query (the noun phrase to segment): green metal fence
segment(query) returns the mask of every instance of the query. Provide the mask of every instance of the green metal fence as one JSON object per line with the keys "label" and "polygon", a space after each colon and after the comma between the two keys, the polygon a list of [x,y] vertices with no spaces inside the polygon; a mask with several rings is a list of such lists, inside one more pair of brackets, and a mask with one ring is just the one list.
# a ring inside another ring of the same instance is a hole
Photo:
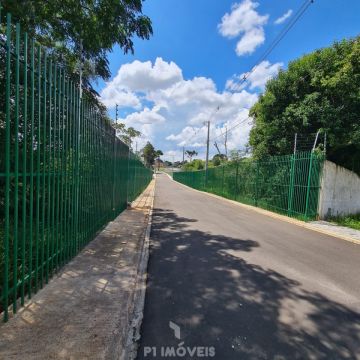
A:
{"label": "green metal fence", "polygon": [[263,161],[252,161],[248,159],[209,169],[207,179],[205,171],[181,172],[173,172],[173,178],[177,181],[199,190],[210,192],[233,200],[271,210],[283,214],[305,220],[317,218],[317,209],[320,184],[320,178],[324,155],[311,152],[299,152],[293,155],[272,157]]}
{"label": "green metal fence", "polygon": [[11,15],[6,15],[6,34],[0,35],[0,280],[0,312],[3,311],[5,322],[8,318],[9,305],[15,313],[18,306],[24,304],[25,296],[29,297],[48,282],[50,277],[82,248],[109,221],[127,207],[127,201],[133,200],[146,186],[152,177],[152,171],[144,167],[141,161],[115,135],[115,131],[109,122],[91,102],[86,93],[80,99],[80,89],[54,61],[46,50],[35,44],[25,33],[21,34],[19,24],[11,25]]}

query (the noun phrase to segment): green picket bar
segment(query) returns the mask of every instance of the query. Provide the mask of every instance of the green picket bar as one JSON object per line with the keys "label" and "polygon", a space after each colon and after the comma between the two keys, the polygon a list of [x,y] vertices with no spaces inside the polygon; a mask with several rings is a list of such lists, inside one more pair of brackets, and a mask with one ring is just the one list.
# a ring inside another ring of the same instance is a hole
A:
{"label": "green picket bar", "polygon": [[19,24],[12,25],[10,13],[3,19],[0,12],[0,29],[7,29],[0,37],[0,127],[0,307],[4,321],[8,320],[10,308],[14,314],[18,306],[24,305],[25,297],[29,298],[47,283],[51,277],[55,273],[93,239],[96,233],[127,207],[127,203],[132,201],[142,192],[152,179],[152,173],[116,135],[114,129],[106,116],[92,103],[91,98],[84,89],[81,96],[78,82],[74,80],[74,73],[71,78],[45,48],[41,48],[33,39],[28,39],[27,33],[22,33]]}
{"label": "green picket bar", "polygon": [[309,220],[317,218],[317,211],[321,172],[324,159],[324,155],[313,152],[298,152],[294,155],[276,156],[264,160],[254,161],[247,159],[231,162],[225,165],[208,169],[207,181],[205,183],[205,170],[173,173],[173,179],[196,189],[216,194],[237,201],[259,207],[304,220]]}

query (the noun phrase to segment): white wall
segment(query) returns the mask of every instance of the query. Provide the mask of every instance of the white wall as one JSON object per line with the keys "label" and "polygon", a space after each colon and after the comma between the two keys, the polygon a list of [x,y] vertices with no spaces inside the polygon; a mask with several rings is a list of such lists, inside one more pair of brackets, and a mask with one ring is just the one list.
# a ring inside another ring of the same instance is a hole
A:
{"label": "white wall", "polygon": [[335,216],[360,213],[360,177],[355,173],[333,163],[329,161],[325,161],[322,176],[318,211],[320,219],[325,219],[330,216]]}

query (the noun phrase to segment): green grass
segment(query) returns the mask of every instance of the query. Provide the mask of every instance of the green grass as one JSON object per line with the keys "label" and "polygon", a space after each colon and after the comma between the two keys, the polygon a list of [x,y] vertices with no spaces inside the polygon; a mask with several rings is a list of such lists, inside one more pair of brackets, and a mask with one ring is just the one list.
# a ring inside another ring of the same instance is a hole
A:
{"label": "green grass", "polygon": [[343,217],[334,217],[330,219],[330,221],[339,225],[349,227],[358,230],[360,230],[360,213],[357,213],[359,214],[345,216]]}

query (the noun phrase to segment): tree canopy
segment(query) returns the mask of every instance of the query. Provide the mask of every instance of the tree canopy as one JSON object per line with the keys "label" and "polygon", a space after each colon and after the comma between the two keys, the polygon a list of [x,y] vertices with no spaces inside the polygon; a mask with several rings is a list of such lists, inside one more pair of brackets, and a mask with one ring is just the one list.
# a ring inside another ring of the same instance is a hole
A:
{"label": "tree canopy", "polygon": [[334,162],[359,172],[360,171],[360,37],[335,43],[330,47],[321,49],[316,51],[290,63],[287,70],[279,72],[278,76],[267,83],[265,92],[251,109],[250,114],[254,119],[254,126],[250,134],[250,142],[255,157],[260,158],[270,155],[288,154],[292,152],[295,133],[304,134],[312,134],[320,130],[327,133],[327,157]]}
{"label": "tree canopy", "polygon": [[185,153],[186,154],[190,161],[191,162],[193,157],[198,155],[198,152],[194,150],[186,150]]}
{"label": "tree canopy", "polygon": [[141,136],[141,132],[137,130],[132,127],[127,128],[125,124],[123,123],[117,122],[119,123],[113,123],[112,125],[116,130],[117,136],[126,144],[131,147],[133,140],[138,137]]}
{"label": "tree canopy", "polygon": [[[190,162],[183,164],[182,169],[183,170],[188,171],[203,170],[205,167],[205,161],[204,161],[200,159],[195,159]],[[210,163],[209,166],[210,168]]]}
{"label": "tree canopy", "polygon": [[155,159],[160,157],[163,154],[161,150],[155,150],[154,146],[149,142],[147,142],[147,143],[141,151],[145,162],[147,166],[150,166],[154,164]]}
{"label": "tree canopy", "polygon": [[30,36],[35,37],[36,41],[46,47],[51,48],[52,52],[58,55],[59,61],[63,61],[70,74],[79,71],[80,59],[83,66],[83,74],[84,86],[92,89],[90,81],[97,77],[107,79],[111,76],[107,55],[117,43],[125,53],[134,52],[133,37],[137,36],[143,39],[148,39],[152,33],[151,20],[141,12],[143,0],[55,0],[48,1],[38,0],[1,0],[2,13],[10,12],[15,20],[19,22],[23,30],[28,32]]}
{"label": "tree canopy", "polygon": [[212,163],[215,167],[218,166],[227,161],[227,156],[224,154],[215,154],[212,159]]}

